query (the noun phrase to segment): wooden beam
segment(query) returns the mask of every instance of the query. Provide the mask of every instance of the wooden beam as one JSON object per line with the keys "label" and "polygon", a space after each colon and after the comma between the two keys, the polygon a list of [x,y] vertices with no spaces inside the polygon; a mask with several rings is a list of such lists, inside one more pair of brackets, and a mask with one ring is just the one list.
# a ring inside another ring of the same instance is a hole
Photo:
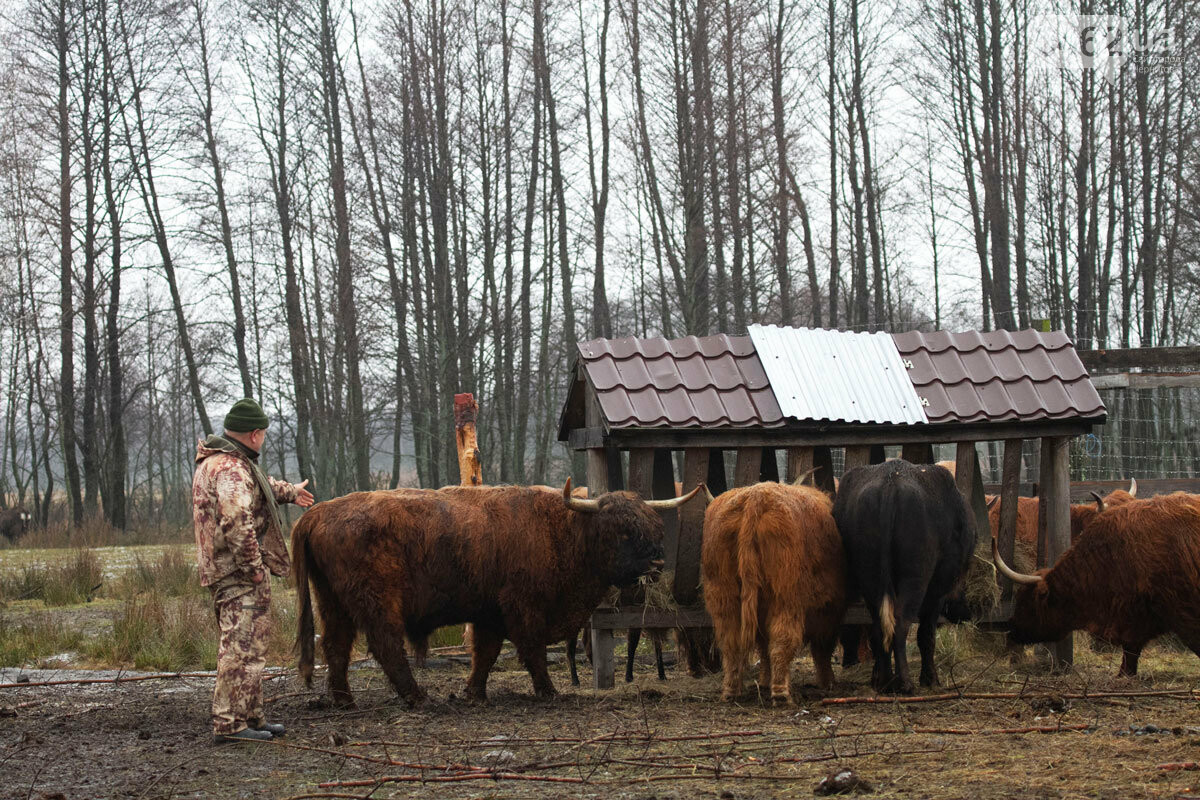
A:
{"label": "wooden beam", "polygon": [[[1041,494],[1040,508],[1044,510],[1044,516],[1039,513],[1039,522],[1044,524],[1046,564],[1053,565],[1070,546],[1069,473],[1069,440],[1060,436],[1043,440],[1040,488]],[[1064,639],[1049,645],[1057,670],[1069,667],[1073,661],[1072,637],[1069,633]]]}
{"label": "wooden beam", "polygon": [[[692,604],[698,596],[700,576],[700,555],[705,507],[705,503],[692,501],[679,508],[679,525],[676,549],[674,584],[672,590],[674,598],[682,605]],[[706,480],[710,473],[710,450],[705,447],[685,450],[682,489],[685,493]]]}
{"label": "wooden beam", "polygon": [[[1022,440],[1011,440],[1005,442],[1000,498],[999,525],[997,540],[998,548],[1001,556],[1007,564],[1014,564],[1015,537],[1018,507],[1018,493],[1022,452]],[[1006,599],[1012,596],[1012,582],[997,573],[997,579],[1002,590],[1002,598]]]}
{"label": "wooden beam", "polygon": [[1200,367],[1200,347],[1184,347],[1131,348],[1121,349],[1076,351],[1088,372],[1104,369]]}
{"label": "wooden beam", "polygon": [[875,445],[934,444],[962,441],[996,441],[1018,438],[1036,438],[1044,436],[1075,436],[1089,433],[1094,425],[1104,423],[1104,417],[1081,420],[1026,422],[893,426],[827,426],[803,428],[707,429],[617,428],[607,433],[607,441],[619,447],[650,447],[672,449],[703,447],[733,449],[752,446],[777,447]]}
{"label": "wooden beam", "polygon": [[[712,628],[711,618],[703,606],[689,606],[671,610],[651,608],[640,606],[623,606],[616,609],[599,609],[594,612],[591,619],[592,630],[621,631],[631,627],[654,628]],[[1004,601],[985,619],[975,620],[976,624],[991,627],[1002,626],[1011,618],[1012,606],[1011,601]],[[843,624],[870,624],[870,615],[861,601],[848,606],[842,621]]]}
{"label": "wooden beam", "polygon": [[1103,390],[1123,388],[1148,389],[1153,388],[1200,388],[1200,372],[1176,372],[1170,373],[1152,372],[1150,373],[1129,373],[1103,374],[1091,376],[1091,381],[1096,390]]}
{"label": "wooden beam", "polygon": [[606,446],[607,440],[603,427],[587,427],[571,430],[568,434],[568,445],[570,449],[575,450],[589,449]]}
{"label": "wooden beam", "polygon": [[[1137,478],[1137,498],[1142,499],[1175,492],[1185,492],[1191,494],[1200,494],[1200,478],[1158,479],[1143,479],[1136,476],[1130,476]],[[1128,490],[1129,480],[1107,480],[1105,481],[1095,481],[1073,482],[1070,489],[1071,503],[1089,503],[1093,501],[1090,492],[1095,491],[1103,496],[1117,490]]]}

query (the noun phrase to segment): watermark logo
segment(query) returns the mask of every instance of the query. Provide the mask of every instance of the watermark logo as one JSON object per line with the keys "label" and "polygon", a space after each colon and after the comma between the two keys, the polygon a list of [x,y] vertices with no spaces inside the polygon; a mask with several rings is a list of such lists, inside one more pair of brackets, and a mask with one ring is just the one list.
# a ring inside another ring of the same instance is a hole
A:
{"label": "watermark logo", "polygon": [[1138,71],[1169,68],[1180,64],[1171,28],[1157,23],[1150,24],[1142,31],[1133,18],[1116,15],[1086,15],[1060,14],[1039,16],[1030,21],[1030,54],[1045,67],[1073,71],[1089,71],[1101,74],[1107,80],[1113,80],[1126,68]]}

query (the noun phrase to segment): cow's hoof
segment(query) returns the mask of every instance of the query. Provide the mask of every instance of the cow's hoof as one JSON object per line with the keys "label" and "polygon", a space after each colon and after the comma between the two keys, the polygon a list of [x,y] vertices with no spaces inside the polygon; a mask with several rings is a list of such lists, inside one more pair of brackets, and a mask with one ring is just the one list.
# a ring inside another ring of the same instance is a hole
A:
{"label": "cow's hoof", "polygon": [[732,702],[736,699],[734,693],[728,691],[724,691],[721,696],[721,700],[724,702]]}
{"label": "cow's hoof", "polygon": [[896,694],[905,695],[913,695],[915,691],[915,688],[911,680],[901,681],[895,691]]}
{"label": "cow's hoof", "polygon": [[787,695],[773,695],[771,699],[773,705],[778,708],[781,707],[786,707],[791,705],[791,698]]}
{"label": "cow's hoof", "polygon": [[476,705],[480,706],[489,704],[486,692],[478,691],[473,691],[469,689],[463,694],[463,701],[469,705]]}
{"label": "cow's hoof", "polygon": [[927,687],[936,687],[940,686],[940,681],[938,678],[936,673],[928,673],[922,672],[919,680],[921,685]]}
{"label": "cow's hoof", "polygon": [[339,692],[334,692],[330,698],[330,702],[333,707],[341,710],[352,709],[356,707],[355,701],[349,693]]}

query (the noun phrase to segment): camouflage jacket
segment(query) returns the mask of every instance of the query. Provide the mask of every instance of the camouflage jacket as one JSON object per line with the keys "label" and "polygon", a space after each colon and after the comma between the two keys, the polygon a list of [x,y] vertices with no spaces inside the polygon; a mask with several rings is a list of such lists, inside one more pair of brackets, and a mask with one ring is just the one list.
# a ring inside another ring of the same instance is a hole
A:
{"label": "camouflage jacket", "polygon": [[[276,503],[294,502],[298,492],[294,485],[267,477],[245,451],[222,437],[210,436],[207,440],[199,442],[195,459],[197,466],[193,480],[193,519],[201,584],[207,586],[234,574],[244,574],[249,582],[254,574],[265,567],[278,576],[289,575],[290,564]],[[263,480],[274,495],[270,500],[264,495]]]}

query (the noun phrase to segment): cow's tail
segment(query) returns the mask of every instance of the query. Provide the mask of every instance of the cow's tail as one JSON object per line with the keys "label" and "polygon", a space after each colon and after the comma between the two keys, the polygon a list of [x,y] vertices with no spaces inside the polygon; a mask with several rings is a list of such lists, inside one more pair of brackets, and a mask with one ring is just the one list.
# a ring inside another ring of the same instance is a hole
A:
{"label": "cow's tail", "polygon": [[879,585],[881,589],[879,616],[884,651],[890,650],[895,629],[894,590],[892,568],[892,540],[896,533],[897,526],[901,524],[899,494],[901,489],[893,482],[887,490],[881,493],[881,505],[879,511],[879,523],[882,536],[879,545]]}
{"label": "cow's tail", "polygon": [[299,673],[306,686],[311,688],[314,665],[314,624],[308,575],[310,558],[309,549],[309,540],[310,532],[308,522],[310,515],[302,515],[293,528],[292,537],[292,571],[295,579],[298,620],[296,647],[299,657]]}
{"label": "cow's tail", "polygon": [[751,494],[742,510],[737,540],[738,575],[741,586],[741,618],[739,644],[742,652],[749,652],[754,645],[757,636],[759,595],[764,581],[761,554],[757,538],[757,530],[763,510],[761,500]]}

